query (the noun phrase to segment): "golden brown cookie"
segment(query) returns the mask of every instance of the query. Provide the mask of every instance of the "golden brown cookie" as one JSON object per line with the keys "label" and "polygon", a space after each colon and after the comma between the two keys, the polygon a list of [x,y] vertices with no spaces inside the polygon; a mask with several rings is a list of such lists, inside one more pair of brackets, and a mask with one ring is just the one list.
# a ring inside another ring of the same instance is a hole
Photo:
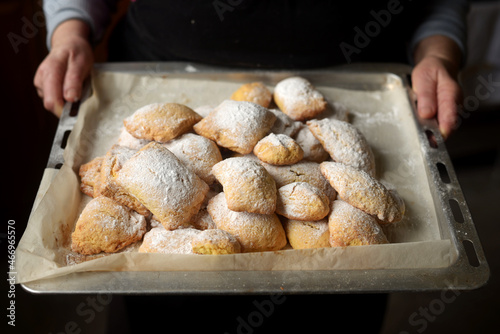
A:
{"label": "golden brown cookie", "polygon": [[166,229],[175,229],[189,222],[200,208],[209,189],[208,185],[178,160],[173,153],[159,143],[152,142],[140,150],[126,162],[118,172],[116,180],[126,191],[136,198],[157,217]]}
{"label": "golden brown cookie", "polygon": [[79,171],[79,175],[81,179],[80,188],[81,192],[91,197],[98,197],[99,193],[100,171],[104,157],[97,157],[87,163],[81,165]]}
{"label": "golden brown cookie", "polygon": [[125,128],[131,135],[139,139],[161,142],[166,142],[178,136],[191,130],[193,125],[200,121],[202,117],[185,105],[174,103],[155,103],[143,107],[134,112],[131,116],[127,117],[124,121]]}
{"label": "golden brown cookie", "polygon": [[383,244],[389,243],[382,229],[377,223],[377,219],[341,200],[337,200],[332,203],[332,209],[328,219],[330,236],[330,245],[333,247],[340,247],[366,245]]}
{"label": "golden brown cookie", "polygon": [[295,164],[286,166],[277,166],[261,162],[261,164],[275,180],[277,188],[281,188],[281,187],[294,182],[306,182],[322,190],[332,202],[336,197],[336,192],[327,180],[321,173],[319,164],[314,162],[306,161],[302,161]]}
{"label": "golden brown cookie", "polygon": [[275,165],[290,165],[299,162],[302,158],[304,153],[302,149],[291,137],[281,134],[275,134],[271,133],[259,141],[254,148],[253,152],[261,161]]}
{"label": "golden brown cookie", "polygon": [[331,156],[325,150],[320,142],[314,136],[307,126],[303,126],[298,132],[294,138],[296,142],[300,145],[304,152],[303,159],[306,160],[315,162],[320,163],[328,159]]}
{"label": "golden brown cookie", "polygon": [[152,229],[144,235],[144,238],[142,244],[139,249],[139,253],[151,253],[174,254],[193,254],[191,243],[194,237],[201,232],[201,231],[190,228],[180,229],[170,231],[160,226]]}
{"label": "golden brown cookie", "polygon": [[207,209],[218,229],[224,230],[232,234],[240,243],[242,252],[250,252],[273,251],[282,249],[287,243],[284,230],[279,219],[276,214],[267,215],[244,212],[236,212],[229,209],[226,200],[224,193],[221,193],[210,200]]}
{"label": "golden brown cookie", "polygon": [[149,210],[139,201],[128,193],[124,188],[119,185],[116,181],[117,172],[121,169],[125,162],[133,156],[137,151],[124,146],[114,145],[107,153],[102,162],[100,174],[100,181],[97,188],[100,194],[110,198],[145,216],[150,214]]}
{"label": "golden brown cookie", "polygon": [[317,248],[330,247],[329,236],[330,236],[329,231],[328,223],[327,219],[324,219],[316,221],[304,221],[288,219],[283,219],[283,225],[290,245],[295,249],[302,249]]}
{"label": "golden brown cookie", "polygon": [[327,104],[322,94],[314,88],[314,87],[307,79],[300,77],[290,77],[281,81],[275,86],[274,93],[274,100],[277,106],[286,114],[294,120],[301,121],[313,118],[326,110]]}
{"label": "golden brown cookie", "polygon": [[269,173],[257,162],[249,158],[243,157],[238,157],[234,158],[229,158],[220,162],[213,167],[212,172],[220,183],[222,184],[229,208],[234,211],[243,211],[264,214],[270,214],[274,213],[276,206],[277,190],[275,182]]}
{"label": "golden brown cookie", "polygon": [[111,199],[103,196],[99,196],[88,203],[83,210],[77,221],[74,231],[71,236],[72,242],[71,249],[76,252],[87,255],[103,252],[111,253],[116,252],[133,243],[141,240],[146,230],[146,221],[144,217],[119,204]]}
{"label": "golden brown cookie", "polygon": [[205,230],[198,234],[194,237],[191,243],[193,252],[196,254],[211,255],[234,254],[241,252],[241,247],[238,241],[233,235],[226,231],[218,229],[208,229],[210,230]]}
{"label": "golden brown cookie", "polygon": [[182,163],[196,174],[209,185],[215,181],[215,177],[212,175],[211,170],[214,165],[223,160],[218,146],[212,141],[202,136],[190,133],[187,133],[164,144]]}
{"label": "golden brown cookie", "polygon": [[318,139],[334,161],[346,164],[365,171],[374,177],[375,173],[375,159],[372,151],[366,139],[360,131],[352,125],[346,122],[332,119],[325,119],[321,120],[311,120],[307,122],[308,127],[314,136]]}
{"label": "golden brown cookie", "polygon": [[330,209],[329,204],[330,201],[323,191],[316,187],[306,182],[295,182],[279,188],[277,200],[276,213],[290,219],[308,221],[314,221],[322,219],[328,215]]}
{"label": "golden brown cookie", "polygon": [[261,82],[254,82],[252,83],[248,83],[241,86],[231,95],[231,100],[251,102],[262,106],[268,108],[271,102],[272,98],[272,94],[266,86]]}
{"label": "golden brown cookie", "polygon": [[193,127],[196,133],[214,141],[220,146],[242,154],[248,154],[252,151],[256,143],[266,135],[272,127],[277,117],[267,109],[259,105],[249,102],[225,100],[218,106],[206,117]]}
{"label": "golden brown cookie", "polygon": [[405,210],[405,206],[403,201],[397,193],[398,192],[388,190],[383,184],[364,171],[355,168],[341,163],[333,162],[324,162],[320,164],[321,172],[335,189],[338,193],[338,198],[371,215],[377,216],[379,219],[388,223],[397,222],[403,218]]}

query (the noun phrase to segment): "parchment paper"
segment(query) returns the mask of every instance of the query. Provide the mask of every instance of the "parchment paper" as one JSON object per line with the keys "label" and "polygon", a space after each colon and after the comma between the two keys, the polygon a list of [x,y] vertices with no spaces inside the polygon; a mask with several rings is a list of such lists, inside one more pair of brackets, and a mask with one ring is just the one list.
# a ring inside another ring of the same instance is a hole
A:
{"label": "parchment paper", "polygon": [[340,102],[348,108],[351,122],[359,128],[367,138],[375,154],[379,179],[398,190],[407,205],[404,221],[383,228],[392,244],[385,245],[281,251],[217,256],[158,254],[139,254],[133,246],[123,252],[99,257],[82,263],[68,265],[70,236],[80,212],[90,199],[79,191],[78,169],[80,165],[106,153],[118,138],[123,119],[140,107],[153,102],[178,102],[193,108],[203,105],[216,105],[231,95],[242,83],[208,79],[172,78],[168,76],[140,75],[95,71],[92,76],[93,95],[81,106],[75,126],[69,138],[64,155],[64,165],[59,171],[49,170],[45,174],[26,230],[17,248],[17,282],[21,283],[83,271],[124,271],[293,270],[395,269],[408,268],[434,268],[447,267],[456,260],[456,253],[450,240],[441,240],[437,218],[409,105],[406,100],[404,88],[397,85],[382,91],[355,91],[323,86],[317,87],[330,102]]}

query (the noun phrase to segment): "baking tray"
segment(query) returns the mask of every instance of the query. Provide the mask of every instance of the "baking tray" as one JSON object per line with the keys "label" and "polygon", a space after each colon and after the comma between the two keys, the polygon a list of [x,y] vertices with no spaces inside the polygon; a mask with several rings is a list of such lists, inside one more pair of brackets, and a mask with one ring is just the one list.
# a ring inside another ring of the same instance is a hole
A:
{"label": "baking tray", "polygon": [[[357,293],[415,291],[430,291],[446,289],[475,289],[485,284],[489,277],[489,269],[468,208],[435,120],[422,120],[415,114],[416,100],[411,88],[411,67],[398,64],[361,64],[306,71],[260,71],[222,68],[190,63],[171,62],[167,63],[107,63],[95,65],[96,70],[149,75],[166,75],[170,77],[248,82],[253,81],[276,82],[290,75],[303,75],[313,79],[315,84],[334,85],[340,88],[371,91],[388,89],[397,84],[406,88],[408,102],[414,112],[414,120],[436,211],[441,239],[450,239],[456,252],[456,260],[450,266],[442,268],[342,270],[226,271],[174,271],[152,272],[83,272],[21,284],[27,290],[33,293],[109,293],[132,294],[247,294],[282,293]],[[59,168],[63,162],[63,154],[67,139],[75,123],[80,103],[66,103],[60,120],[47,166],[50,170]],[[88,82],[84,91],[83,100],[91,94]]]}

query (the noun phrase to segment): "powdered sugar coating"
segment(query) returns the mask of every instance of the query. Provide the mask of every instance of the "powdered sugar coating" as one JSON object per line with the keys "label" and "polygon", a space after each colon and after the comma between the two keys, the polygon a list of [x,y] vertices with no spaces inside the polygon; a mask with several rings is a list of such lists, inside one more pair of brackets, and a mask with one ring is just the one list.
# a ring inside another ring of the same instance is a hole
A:
{"label": "powdered sugar coating", "polygon": [[372,151],[366,139],[360,131],[352,125],[346,122],[332,119],[325,119],[321,120],[311,120],[306,123],[312,133],[324,147],[334,161],[346,164],[365,171],[371,175],[375,175],[375,159]]}
{"label": "powdered sugar coating", "polygon": [[211,170],[214,165],[223,160],[218,146],[214,142],[202,136],[190,133],[187,133],[164,144],[163,145],[171,151],[182,163],[196,174],[209,185],[215,181],[215,177],[212,175]]}
{"label": "powdered sugar coating", "polygon": [[275,122],[276,116],[267,109],[259,105],[249,102],[225,100],[218,106],[206,117],[194,126],[195,132],[214,141],[221,146],[242,154],[247,154],[251,152],[257,142],[267,134]]}
{"label": "powdered sugar coating", "polygon": [[150,142],[149,140],[141,139],[139,139],[133,136],[127,131],[125,127],[123,127],[121,131],[118,139],[117,142],[118,145],[130,148],[132,149],[139,150]]}
{"label": "powdered sugar coating", "polygon": [[332,203],[332,209],[328,219],[329,223],[330,239],[330,243],[332,247],[341,247],[362,245],[387,244],[388,241],[380,226],[377,223],[375,217],[371,216],[364,212],[341,200],[337,200]]}
{"label": "powdered sugar coating", "polygon": [[287,218],[296,220],[313,221],[322,219],[327,216],[330,210],[329,203],[329,198],[318,188],[306,182],[294,182],[278,189],[278,197],[276,209],[277,213]]}
{"label": "powdered sugar coating", "polygon": [[296,142],[300,145],[304,153],[303,158],[305,160],[311,161],[319,163],[324,161],[329,158],[329,154],[325,150],[320,142],[316,138],[312,133],[307,126],[303,126],[298,132],[294,138]]}
{"label": "powdered sugar coating", "polygon": [[146,231],[146,221],[144,217],[138,214],[134,214],[131,210],[104,196],[100,196],[90,201],[85,207],[76,223],[75,230],[72,235],[72,250],[82,254],[96,254],[102,252],[115,252],[141,239]]}
{"label": "powdered sugar coating", "polygon": [[286,166],[277,166],[261,162],[262,165],[274,179],[278,188],[294,182],[306,182],[322,190],[332,202],[336,197],[336,192],[327,180],[322,174],[320,170],[320,165],[317,163],[309,161],[301,161],[295,164]]}
{"label": "powdered sugar coating", "polygon": [[286,114],[295,120],[303,120],[310,119],[325,111],[327,104],[322,94],[314,88],[314,87],[307,79],[300,77],[290,77],[281,81],[275,86],[274,95],[274,99],[279,108]]}
{"label": "powdered sugar coating", "polygon": [[210,200],[207,208],[209,213],[219,229],[225,230],[233,235],[240,243],[242,252],[248,252],[271,251],[282,249],[286,244],[286,237],[285,232],[278,217],[274,214],[267,215],[245,212],[236,212],[229,209],[227,205],[225,193],[221,193]]}
{"label": "powdered sugar coating", "polygon": [[296,163],[302,159],[304,153],[301,147],[289,136],[282,134],[277,134],[271,133],[259,141],[254,148],[254,153],[260,160],[270,164],[279,165],[290,165]]}
{"label": "powdered sugar coating", "polygon": [[144,239],[142,244],[139,249],[139,252],[144,253],[182,254],[193,254],[191,244],[191,242],[195,236],[201,232],[201,231],[189,228],[170,231],[162,227],[157,227],[152,229],[144,235]]}
{"label": "powdered sugar coating", "polygon": [[321,172],[336,190],[340,199],[361,210],[371,215],[377,216],[381,220],[390,223],[399,221],[404,217],[405,206],[403,201],[395,191],[390,191],[380,182],[364,171],[359,170],[353,167],[341,163],[331,162],[324,162],[320,164]]}
{"label": "powdered sugar coating", "polygon": [[166,228],[174,229],[185,224],[198,212],[209,189],[208,185],[186,167],[167,149],[158,143],[152,142],[139,151],[130,159],[124,165],[118,173],[117,182],[151,211]]}
{"label": "powdered sugar coating", "polygon": [[249,158],[243,157],[237,157],[224,160],[213,167],[212,172],[223,187],[229,208],[234,211],[244,211],[263,214],[270,214],[274,213],[276,206],[276,192],[277,190],[275,182],[269,173],[257,162]]}
{"label": "powdered sugar coating", "polygon": [[298,131],[300,130],[303,125],[301,122],[294,120],[280,110],[278,109],[269,109],[269,111],[273,113],[277,118],[271,130],[272,133],[279,134],[283,134],[289,136],[293,138]]}

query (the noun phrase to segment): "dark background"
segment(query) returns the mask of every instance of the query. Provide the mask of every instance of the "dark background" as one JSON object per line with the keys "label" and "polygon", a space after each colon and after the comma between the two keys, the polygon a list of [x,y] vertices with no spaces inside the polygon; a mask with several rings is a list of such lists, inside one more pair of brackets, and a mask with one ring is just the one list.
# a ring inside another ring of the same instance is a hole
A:
{"label": "dark background", "polygon": [[[23,37],[24,22],[39,22],[41,10],[39,1],[30,0],[14,1],[0,0],[0,54],[2,129],[2,141],[7,148],[7,155],[2,164],[2,220],[1,237],[2,261],[6,264],[6,237],[8,220],[15,220],[17,242],[21,238],[46,164],[58,119],[45,110],[33,86],[33,78],[37,67],[47,53],[44,28],[38,25],[35,31],[28,31],[28,42],[19,45],[16,53],[8,37],[11,32]],[[461,125],[446,143],[474,220],[491,270],[490,282],[481,289],[462,293],[438,316],[428,323],[425,333],[487,333],[498,327],[499,269],[500,201],[500,87],[489,99],[481,101],[479,108],[461,120]],[[209,308],[213,305],[223,305],[220,316],[214,318],[202,317],[207,329],[217,327],[221,331],[236,332],[238,314],[243,316],[254,310],[253,301],[264,301],[267,296],[229,297],[169,297],[153,299],[132,299],[137,308],[130,308],[130,299],[115,295],[110,304],[97,311],[94,320],[87,324],[77,312],[78,305],[90,303],[88,299],[97,296],[42,296],[30,294],[16,285],[16,327],[14,333],[48,333],[71,332],[72,320],[82,329],[82,333],[131,333],[130,324],[138,321],[130,311],[147,310],[147,305],[164,308],[165,316],[180,309],[190,313],[194,308]],[[475,38],[468,43],[473,62],[468,63],[463,74],[465,96],[474,95],[478,75],[492,75],[500,82],[500,54],[496,53],[497,63],[486,55],[487,50],[500,50],[499,6],[489,8],[482,4],[471,13],[472,27],[479,20],[490,28],[485,30],[480,39]],[[342,319],[335,319],[326,309],[329,303],[354,305],[359,301],[357,296],[342,296],[303,297],[290,296],[281,306],[277,306],[275,314],[264,321],[255,333],[276,331],[286,315],[300,315],[300,308],[309,308],[312,303],[326,305],[313,317],[308,312],[304,322],[324,322],[331,331],[338,327],[331,322],[342,325]],[[416,332],[420,327],[412,326],[407,319],[421,307],[428,307],[433,300],[440,297],[440,292],[432,293],[397,293],[389,296],[383,333]],[[105,40],[96,50],[96,61],[106,61]],[[7,293],[6,279],[2,279],[0,292],[6,297]],[[125,10],[128,1],[122,1],[118,16]],[[361,312],[358,319],[370,319],[370,315]],[[3,328],[7,321],[3,312],[1,316]],[[370,314],[381,319],[381,311]],[[171,331],[175,319],[168,320]],[[7,303],[3,301],[1,309],[5,310]]]}

